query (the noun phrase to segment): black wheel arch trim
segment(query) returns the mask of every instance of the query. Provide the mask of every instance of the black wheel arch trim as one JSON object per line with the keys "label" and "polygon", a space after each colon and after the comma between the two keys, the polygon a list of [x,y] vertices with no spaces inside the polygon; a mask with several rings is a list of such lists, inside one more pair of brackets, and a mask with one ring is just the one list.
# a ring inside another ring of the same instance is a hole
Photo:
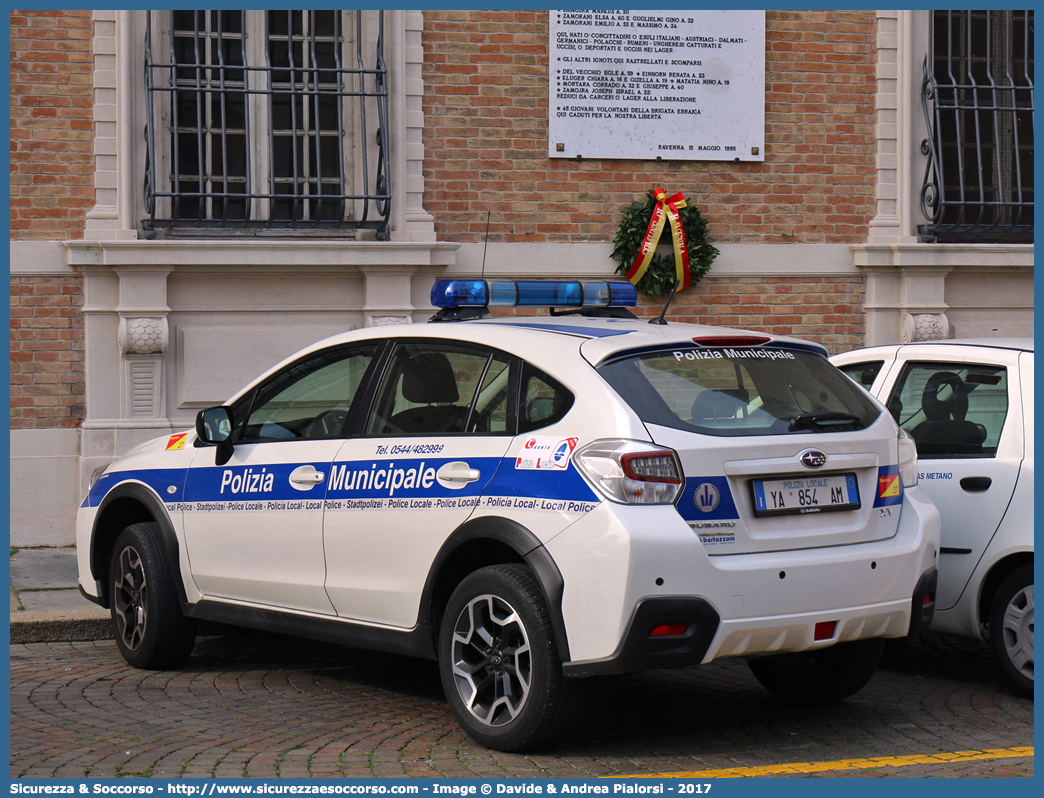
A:
{"label": "black wheel arch trim", "polygon": [[483,516],[470,519],[457,528],[443,544],[433,561],[424,586],[418,625],[430,627],[433,635],[433,645],[437,645],[436,635],[440,619],[435,607],[437,582],[444,566],[462,547],[474,542],[491,541],[506,546],[515,552],[523,563],[530,567],[547,601],[555,640],[560,659],[564,662],[569,661],[569,648],[562,608],[564,580],[556,563],[536,535],[516,521],[498,516]]}
{"label": "black wheel arch trim", "polygon": [[[138,502],[148,511],[159,530],[160,541],[172,569],[171,576],[176,587],[178,599],[183,605],[187,603],[187,596],[180,571],[180,546],[163,501],[155,492],[143,483],[129,481],[118,484],[107,492],[99,504],[91,533],[90,550],[90,567],[98,592],[97,604],[108,609],[110,602],[106,581],[103,577],[111,552],[100,553],[97,543],[100,535],[100,523],[105,519],[107,508],[116,501],[128,499]],[[123,529],[112,531],[113,543]]]}

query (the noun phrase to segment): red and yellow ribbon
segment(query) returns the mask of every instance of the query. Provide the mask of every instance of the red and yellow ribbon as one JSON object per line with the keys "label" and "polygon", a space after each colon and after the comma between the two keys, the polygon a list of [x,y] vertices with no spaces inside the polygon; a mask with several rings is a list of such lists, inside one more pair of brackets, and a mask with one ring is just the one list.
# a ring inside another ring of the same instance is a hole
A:
{"label": "red and yellow ribbon", "polygon": [[679,209],[688,206],[682,194],[678,193],[669,197],[663,188],[658,187],[653,189],[653,194],[656,201],[653,210],[648,228],[636,259],[626,275],[631,284],[637,285],[647,270],[651,262],[664,227],[669,220],[671,226],[675,256],[676,274],[680,290],[690,286],[691,274],[688,249],[680,216]]}

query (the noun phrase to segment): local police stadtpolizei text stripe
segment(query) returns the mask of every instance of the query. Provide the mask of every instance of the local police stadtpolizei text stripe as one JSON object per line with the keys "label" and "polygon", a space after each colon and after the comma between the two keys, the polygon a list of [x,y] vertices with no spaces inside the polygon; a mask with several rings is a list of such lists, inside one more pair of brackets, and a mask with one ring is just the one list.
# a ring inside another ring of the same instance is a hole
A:
{"label": "local police stadtpolizei text stripe", "polygon": [[[571,464],[564,470],[520,470],[515,468],[516,456],[503,458],[469,458],[468,463],[481,473],[493,475],[491,481],[479,480],[460,489],[448,488],[439,484],[436,475],[439,468],[460,458],[396,459],[373,458],[359,461],[272,463],[250,465],[168,469],[141,469],[107,474],[85,499],[84,506],[98,506],[108,491],[126,482],[139,482],[149,487],[169,505],[177,505],[179,509],[225,510],[234,505],[236,509],[318,509],[304,503],[326,500],[368,500],[391,499],[404,500],[477,498],[481,495],[565,502],[597,503],[599,499]],[[324,475],[324,479],[305,491],[293,487],[290,480],[293,470],[308,465]],[[266,502],[293,502],[293,507],[268,508]]]}
{"label": "local police stadtpolizei text stripe", "polygon": [[677,772],[634,775],[630,778],[736,778],[767,776],[772,777],[791,775],[799,776],[820,772],[874,769],[888,767],[900,767],[916,765],[933,765],[975,761],[1034,757],[1034,747],[1028,746],[980,751],[941,752],[932,754],[917,754],[901,756],[865,758],[808,763],[795,763]]}

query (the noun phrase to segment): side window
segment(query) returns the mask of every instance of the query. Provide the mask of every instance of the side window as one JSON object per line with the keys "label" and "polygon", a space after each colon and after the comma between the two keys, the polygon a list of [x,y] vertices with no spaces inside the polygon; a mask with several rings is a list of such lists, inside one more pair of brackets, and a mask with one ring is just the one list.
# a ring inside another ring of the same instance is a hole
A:
{"label": "side window", "polygon": [[240,404],[232,410],[238,425],[233,439],[239,442],[330,438],[342,436],[352,404],[378,345],[374,344],[358,348],[328,350],[307,356],[256,389],[246,402]]}
{"label": "side window", "polygon": [[519,415],[519,435],[553,424],[562,419],[572,406],[575,397],[570,391],[555,380],[529,364],[524,362],[522,370],[521,389],[521,407]]}
{"label": "side window", "polygon": [[1007,373],[1005,368],[1000,366],[937,362],[914,362],[906,366],[889,400],[889,405],[902,427],[915,439],[920,457],[929,458],[962,457],[995,457],[1008,409]]}
{"label": "side window", "polygon": [[864,388],[869,389],[873,384],[880,371],[883,364],[882,360],[850,364],[838,366],[839,370],[847,375]]}
{"label": "side window", "polygon": [[507,420],[505,410],[508,383],[509,361],[507,357],[474,348],[441,342],[405,342],[396,344],[388,365],[366,432],[371,435],[460,434],[469,433],[486,434],[507,432]]}
{"label": "side window", "polygon": [[481,434],[501,434],[509,432],[508,407],[510,364],[507,358],[494,356],[487,371],[482,385],[477,394],[472,415],[468,427],[469,432]]}

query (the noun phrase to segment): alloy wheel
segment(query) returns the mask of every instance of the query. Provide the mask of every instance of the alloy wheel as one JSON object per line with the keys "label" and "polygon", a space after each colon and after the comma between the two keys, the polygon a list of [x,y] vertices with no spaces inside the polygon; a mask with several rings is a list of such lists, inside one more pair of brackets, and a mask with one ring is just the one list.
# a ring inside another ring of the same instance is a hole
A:
{"label": "alloy wheel", "polygon": [[138,552],[132,546],[126,546],[119,555],[114,582],[114,611],[117,619],[118,633],[127,649],[134,651],[140,647],[143,641],[147,619],[147,587],[143,564]]}
{"label": "alloy wheel", "polygon": [[520,616],[509,603],[494,595],[484,594],[473,599],[463,608],[455,624],[452,640],[452,672],[458,694],[470,713],[483,724],[494,727],[505,725],[518,716],[524,707],[530,691],[533,661],[528,635]]}

